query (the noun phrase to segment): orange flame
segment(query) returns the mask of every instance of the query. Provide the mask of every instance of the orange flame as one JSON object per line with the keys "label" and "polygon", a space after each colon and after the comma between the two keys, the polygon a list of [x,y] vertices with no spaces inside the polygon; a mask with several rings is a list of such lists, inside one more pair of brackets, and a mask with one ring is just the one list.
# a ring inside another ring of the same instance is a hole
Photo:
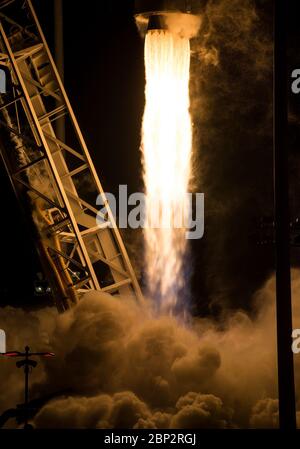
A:
{"label": "orange flame", "polygon": [[180,289],[184,286],[183,271],[183,258],[187,246],[184,227],[176,228],[174,221],[180,217],[185,208],[185,200],[190,177],[190,172],[192,141],[192,126],[189,111],[189,82],[190,60],[190,44],[189,39],[180,37],[164,30],[152,30],[147,33],[145,44],[146,87],[145,91],[146,99],[142,130],[142,146],[144,169],[144,181],[146,193],[146,208],[145,251],[147,282],[150,295],[160,299],[163,307],[171,309],[176,303]]}

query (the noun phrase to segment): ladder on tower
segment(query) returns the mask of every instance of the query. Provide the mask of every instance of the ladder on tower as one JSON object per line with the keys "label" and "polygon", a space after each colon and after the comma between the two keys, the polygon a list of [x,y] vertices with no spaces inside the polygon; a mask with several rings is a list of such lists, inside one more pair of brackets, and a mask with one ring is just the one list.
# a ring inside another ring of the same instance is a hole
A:
{"label": "ladder on tower", "polygon": [[[31,216],[36,231],[36,242],[45,273],[49,279],[59,311],[66,310],[90,289],[115,294],[134,295],[138,301],[144,300],[135,274],[124,245],[75,116],[30,0],[0,0],[0,65],[8,76],[6,93],[1,95],[0,107],[1,149],[2,157],[15,191],[23,207]],[[64,142],[57,137],[57,121],[63,117],[66,121],[67,136]],[[95,206],[99,194],[104,205],[100,213]]]}

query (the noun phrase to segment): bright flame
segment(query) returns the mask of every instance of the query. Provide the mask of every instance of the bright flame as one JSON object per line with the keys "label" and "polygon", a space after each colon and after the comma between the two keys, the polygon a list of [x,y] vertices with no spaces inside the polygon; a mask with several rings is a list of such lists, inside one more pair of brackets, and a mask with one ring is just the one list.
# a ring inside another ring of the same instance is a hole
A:
{"label": "bright flame", "polygon": [[[189,183],[192,141],[192,128],[189,110],[189,88],[190,46],[189,39],[174,35],[168,31],[154,30],[148,32],[145,41],[146,93],[146,103],[143,121],[142,138],[142,145],[144,168],[144,180],[146,192],[146,218],[148,225],[145,230],[145,244],[147,284],[150,296],[159,300],[162,307],[171,309],[176,305],[180,291],[184,285],[183,265],[187,246],[184,227],[176,228],[174,221],[182,216],[180,211],[184,212],[186,195]],[[154,228],[155,217],[159,219],[160,227]]]}

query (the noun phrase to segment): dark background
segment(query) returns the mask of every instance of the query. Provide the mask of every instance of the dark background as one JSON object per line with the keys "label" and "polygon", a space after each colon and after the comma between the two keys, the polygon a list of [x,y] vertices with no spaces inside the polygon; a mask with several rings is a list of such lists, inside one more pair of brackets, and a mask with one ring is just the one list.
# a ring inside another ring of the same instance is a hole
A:
{"label": "dark background", "polygon": [[[261,217],[271,217],[273,209],[272,174],[272,76],[271,64],[263,80],[246,80],[245,68],[252,64],[250,59],[242,63],[245,54],[235,54],[237,50],[222,44],[220,60],[222,70],[210,69],[208,82],[202,88],[207,97],[224,77],[228,86],[236,86],[217,94],[210,102],[210,112],[205,119],[199,114],[199,131],[203,136],[199,144],[203,165],[199,161],[198,189],[206,194],[206,227],[204,239],[192,243],[192,255],[194,270],[192,276],[193,300],[192,306],[195,313],[218,312],[221,306],[251,309],[251,297],[274,270],[273,248],[271,244],[260,245],[259,221]],[[87,0],[83,4],[64,0],[65,59],[65,85],[105,191],[117,192],[118,184],[128,184],[129,190],[136,191],[142,188],[139,145],[141,120],[144,106],[144,85],[143,42],[138,35],[133,18],[133,1],[101,1]],[[48,299],[34,296],[33,282],[40,268],[31,239],[20,212],[4,168],[0,166],[0,186],[2,194],[1,247],[1,261],[0,305],[19,305],[39,307],[47,303]],[[291,207],[293,218],[299,214],[299,177],[299,96],[290,97],[289,143],[291,180]],[[298,2],[290,0],[288,55],[290,70],[300,67],[300,41]],[[35,0],[34,4],[49,45],[53,50],[53,0]],[[272,37],[272,1],[256,1],[256,7],[267,39]],[[292,249],[292,265],[298,265],[299,250]],[[236,55],[242,59],[236,64]],[[250,98],[251,107],[245,107]],[[222,113],[226,104],[227,114]]]}

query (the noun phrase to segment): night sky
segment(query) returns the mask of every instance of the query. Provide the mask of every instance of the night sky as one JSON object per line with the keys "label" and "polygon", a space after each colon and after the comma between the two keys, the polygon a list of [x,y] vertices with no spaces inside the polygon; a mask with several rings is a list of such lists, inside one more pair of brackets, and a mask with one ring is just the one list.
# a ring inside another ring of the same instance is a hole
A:
{"label": "night sky", "polygon": [[[272,35],[272,1],[257,0],[259,22],[251,30],[251,40],[244,35],[245,47],[237,49],[233,44],[234,36],[226,42],[221,38],[230,31],[226,27],[230,21],[218,24],[218,37],[212,36],[207,45],[219,49],[219,66],[199,67],[199,60],[191,61],[195,70],[192,82],[199,96],[200,106],[194,119],[197,130],[197,171],[195,175],[197,188],[206,195],[206,229],[204,239],[193,243],[194,272],[192,278],[195,313],[218,312],[221,303],[231,308],[251,308],[251,297],[274,270],[273,245],[257,245],[260,218],[272,216],[273,205],[272,178],[272,66],[267,53],[263,53],[270,64],[259,66],[252,53],[263,49],[257,44],[263,40],[269,52]],[[143,43],[138,34],[133,17],[133,1],[123,0],[119,2],[86,0],[82,9],[74,2],[64,2],[65,52],[65,86],[94,161],[101,181],[106,191],[116,192],[119,184],[128,184],[130,192],[142,189],[139,146],[141,121],[144,103]],[[33,281],[40,268],[26,224],[22,217],[5,171],[1,165],[2,218],[1,223],[2,255],[0,295],[0,304],[42,305],[42,299],[33,296]],[[298,200],[300,189],[297,183],[299,176],[299,124],[295,118],[290,125],[291,199],[293,218],[299,213]],[[289,30],[289,69],[300,68],[299,43],[299,23],[296,9],[298,1],[290,1],[291,7]],[[35,0],[35,5],[43,28],[51,48],[53,48],[53,17],[51,0]],[[291,98],[291,114],[299,120],[299,99]],[[293,250],[292,259],[294,265],[298,264],[299,250]],[[253,42],[253,48],[249,54],[249,42]]]}

